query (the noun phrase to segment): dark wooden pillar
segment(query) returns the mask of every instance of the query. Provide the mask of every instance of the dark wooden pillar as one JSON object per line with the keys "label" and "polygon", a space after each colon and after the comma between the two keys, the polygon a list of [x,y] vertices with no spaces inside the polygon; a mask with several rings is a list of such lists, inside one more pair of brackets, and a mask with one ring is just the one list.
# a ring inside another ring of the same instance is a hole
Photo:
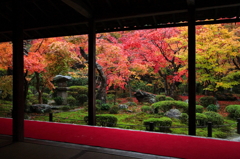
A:
{"label": "dark wooden pillar", "polygon": [[188,4],[188,12],[189,16],[188,23],[188,75],[189,73],[188,80],[188,85],[189,105],[189,111],[188,109],[189,117],[189,135],[196,135],[196,69],[195,65],[196,61],[196,44],[195,25],[195,0],[187,0]]}
{"label": "dark wooden pillar", "polygon": [[13,15],[12,19],[13,29],[13,110],[12,114],[13,118],[13,141],[15,142],[24,141],[24,88],[24,73],[23,46],[23,0],[13,0]]}
{"label": "dark wooden pillar", "polygon": [[96,63],[96,38],[95,27],[95,23],[93,19],[90,19],[89,21],[89,25],[88,44],[88,57],[89,55],[88,62],[89,67],[88,70],[88,86],[89,84],[88,91],[88,109],[89,125],[96,125],[96,112],[95,101],[96,97],[95,93],[96,85],[95,77],[96,77],[95,73]]}

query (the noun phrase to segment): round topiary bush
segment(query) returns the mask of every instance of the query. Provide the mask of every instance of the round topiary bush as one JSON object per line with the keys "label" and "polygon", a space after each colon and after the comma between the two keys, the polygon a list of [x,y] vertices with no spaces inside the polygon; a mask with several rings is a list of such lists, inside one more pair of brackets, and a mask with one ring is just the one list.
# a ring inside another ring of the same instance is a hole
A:
{"label": "round topiary bush", "polygon": [[76,104],[76,99],[72,96],[68,96],[67,99],[67,103],[71,106],[75,106]]}
{"label": "round topiary bush", "polygon": [[48,104],[48,98],[44,97],[42,97],[43,104]]}
{"label": "round topiary bush", "polygon": [[109,110],[111,106],[110,104],[106,103],[102,104],[100,106],[101,111],[102,110]]}
{"label": "round topiary bush", "polygon": [[[96,115],[96,125],[101,126],[105,126],[112,127],[116,126],[118,120],[117,117],[113,116],[115,115],[107,114],[103,114],[99,115]],[[84,120],[88,125],[88,116],[86,116],[85,115]]]}
{"label": "round topiary bush", "polygon": [[[150,123],[152,122],[154,125],[154,130],[156,131],[167,132],[171,131],[170,130],[169,126],[170,128],[172,124],[172,119],[167,117],[162,117],[160,118],[150,118],[146,120],[143,121],[143,123],[146,127],[146,130],[150,130]],[[161,127],[162,126],[164,127]]]}
{"label": "round topiary bush", "polygon": [[62,97],[55,97],[54,100],[57,105],[62,105],[63,101]]}
{"label": "round topiary bush", "polygon": [[110,114],[118,114],[119,110],[118,106],[112,106],[109,110]]}
{"label": "round topiary bush", "polygon": [[[200,113],[196,113],[196,125],[198,126],[202,126],[206,125],[207,121],[207,116],[204,114]],[[187,113],[182,113],[180,117],[181,118],[179,118],[181,123],[187,124],[188,122],[189,117]]]}
{"label": "round topiary bush", "polygon": [[165,101],[166,100],[166,96],[164,95],[156,95],[156,97],[155,97],[157,102],[160,101]]}
{"label": "round topiary bush", "polygon": [[69,87],[68,95],[71,96],[73,96],[76,100],[78,105],[79,104],[81,105],[88,100],[88,95],[87,97],[88,91],[88,87],[84,86],[73,86]]}
{"label": "round topiary bush", "polygon": [[216,105],[212,104],[211,103],[208,107],[207,105],[207,111],[212,111],[217,112],[218,109]]}
{"label": "round topiary bush", "polygon": [[179,118],[180,122],[186,124],[188,123],[188,119],[189,117],[187,113],[182,113],[180,117]]}
{"label": "round topiary bush", "polygon": [[89,97],[85,94],[80,94],[78,97],[78,101],[80,105],[83,105],[84,102],[87,102],[88,98]]}
{"label": "round topiary bush", "polygon": [[229,114],[228,116],[231,118],[238,119],[236,118],[240,118],[240,105],[230,105],[225,108],[226,112],[230,113]]}
{"label": "round topiary bush", "polygon": [[222,116],[216,112],[211,111],[207,111],[207,112],[202,113],[205,115],[206,115],[207,119],[207,122],[212,122],[213,125],[222,125],[224,123],[224,119],[223,116]]}
{"label": "round topiary bush", "polygon": [[162,101],[154,103],[152,105],[153,109],[154,107],[154,112],[157,113],[160,111],[164,112],[164,113],[169,110],[173,108],[179,109],[182,112],[186,113],[188,110],[188,104],[186,102],[180,101]]}
{"label": "round topiary bush", "polygon": [[207,121],[207,116],[204,114],[200,113],[196,113],[196,125],[198,126],[202,126],[206,125]]}
{"label": "round topiary bush", "polygon": [[200,105],[196,105],[196,113],[202,113],[204,109],[204,107]]}
{"label": "round topiary bush", "polygon": [[198,100],[200,100],[200,104],[205,107],[209,106],[207,105],[215,104],[216,103],[216,99],[214,97],[210,96],[204,96],[206,97],[202,97]]}
{"label": "round topiary bush", "polygon": [[169,101],[173,101],[175,100],[171,97],[166,97],[165,101],[166,100]]}

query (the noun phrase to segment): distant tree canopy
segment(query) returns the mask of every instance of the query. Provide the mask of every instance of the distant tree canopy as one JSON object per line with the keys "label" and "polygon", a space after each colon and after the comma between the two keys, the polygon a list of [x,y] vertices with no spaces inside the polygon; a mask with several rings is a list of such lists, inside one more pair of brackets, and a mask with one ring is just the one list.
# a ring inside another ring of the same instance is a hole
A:
{"label": "distant tree canopy", "polygon": [[[104,97],[109,88],[115,88],[126,89],[131,83],[136,85],[136,81],[144,80],[160,89],[163,88],[166,95],[173,95],[177,93],[179,84],[186,84],[188,75],[187,61],[188,43],[187,27],[176,27],[174,28],[163,28],[147,30],[129,31],[97,34],[96,42],[97,44],[96,53],[97,57],[96,66],[101,67],[101,72],[97,69],[98,72],[96,82],[99,90],[102,86],[105,90]],[[217,91],[220,89],[228,89],[240,84],[240,58],[239,54],[240,50],[240,29],[239,24],[217,24],[213,25],[208,25],[196,26],[196,64],[197,82],[202,86],[204,90]],[[25,84],[33,82],[40,96],[45,87],[52,89],[55,88],[51,81],[56,74],[70,74],[76,78],[87,78],[87,59],[82,56],[80,52],[80,47],[88,55],[88,40],[86,35],[74,36],[31,40],[28,45],[28,53],[24,55]],[[5,70],[12,69],[12,43],[0,43],[0,69]],[[7,82],[0,84],[0,89],[7,93]],[[6,79],[11,78],[7,76],[0,78]],[[82,67],[74,67],[78,65]]]}

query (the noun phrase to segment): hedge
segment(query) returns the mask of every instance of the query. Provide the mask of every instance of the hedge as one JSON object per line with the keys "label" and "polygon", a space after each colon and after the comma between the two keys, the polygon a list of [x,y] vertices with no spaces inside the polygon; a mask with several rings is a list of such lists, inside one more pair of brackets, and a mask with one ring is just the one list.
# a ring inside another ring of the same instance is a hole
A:
{"label": "hedge", "polygon": [[[102,114],[100,115],[96,115],[96,125],[99,126],[103,126],[112,127],[116,126],[118,120],[114,115],[106,114]],[[84,120],[88,125],[88,116],[86,116],[85,115]]]}
{"label": "hedge", "polygon": [[213,125],[222,125],[224,123],[224,119],[223,116],[222,116],[216,112],[211,111],[207,111],[207,112],[202,113],[207,116],[207,122],[212,122]]}
{"label": "hedge", "polygon": [[196,105],[196,113],[202,113],[204,109],[204,107],[200,105]]}
{"label": "hedge", "polygon": [[[172,119],[168,117],[162,117],[160,118],[150,118],[143,121],[143,123],[146,127],[146,130],[150,130],[150,123],[153,122],[154,126],[154,130],[158,131],[156,130],[158,130],[162,132],[165,132],[171,130],[168,128],[167,127],[171,127],[172,123]],[[162,127],[162,128],[159,126],[166,126],[166,127]]]}
{"label": "hedge", "polygon": [[196,113],[196,125],[199,126],[205,126],[207,124],[208,120],[207,116],[204,114],[200,113]]}
{"label": "hedge", "polygon": [[175,100],[171,97],[170,97],[163,95],[156,95],[156,97],[155,97],[157,102],[162,101],[173,101]]}
{"label": "hedge", "polygon": [[81,105],[88,100],[88,95],[87,97],[88,91],[88,87],[84,86],[73,86],[69,87],[68,95],[71,96],[73,96],[76,100],[78,105],[79,104]]}
{"label": "hedge", "polygon": [[159,111],[159,110],[164,112],[164,113],[169,110],[173,108],[173,107],[177,109],[182,110],[183,113],[184,111],[184,113],[188,111],[188,103],[181,101],[161,101],[159,102],[153,103],[152,106],[154,109],[155,113],[158,113]]}
{"label": "hedge", "polygon": [[238,119],[236,118],[240,118],[240,105],[230,105],[225,108],[226,112],[230,113],[229,114],[228,116],[231,118]]}
{"label": "hedge", "polygon": [[203,96],[205,97],[201,97],[199,100],[201,105],[205,107],[209,106],[207,105],[215,104],[216,103],[216,99],[214,97],[210,96]]}

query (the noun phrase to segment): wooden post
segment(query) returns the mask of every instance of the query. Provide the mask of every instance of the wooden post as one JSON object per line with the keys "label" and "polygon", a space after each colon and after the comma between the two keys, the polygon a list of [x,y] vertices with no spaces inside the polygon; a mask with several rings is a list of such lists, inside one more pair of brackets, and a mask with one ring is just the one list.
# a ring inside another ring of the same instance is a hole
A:
{"label": "wooden post", "polygon": [[208,137],[212,137],[212,122],[208,122],[208,128],[207,126],[208,132]]}
{"label": "wooden post", "polygon": [[149,131],[153,131],[154,129],[154,124],[155,123],[151,122],[149,124]]}
{"label": "wooden post", "polygon": [[240,118],[238,118],[237,121],[237,133],[240,134]]}
{"label": "wooden post", "polygon": [[12,19],[13,29],[13,77],[13,109],[12,113],[13,121],[13,142],[20,142],[24,141],[24,89],[24,67],[23,46],[23,0],[13,0],[12,5],[13,3],[13,15]]}
{"label": "wooden post", "polygon": [[89,119],[88,124],[91,125],[96,125],[96,109],[95,104],[96,96],[95,92],[96,86],[96,79],[95,81],[96,76],[95,72],[96,64],[96,41],[95,24],[94,19],[90,19],[89,21],[89,25],[88,44],[88,51],[89,49],[88,56],[89,56],[88,59],[88,81],[89,85],[88,90],[88,117]]}
{"label": "wooden post", "polygon": [[49,113],[49,122],[52,122],[53,120],[53,113]]}
{"label": "wooden post", "polygon": [[189,16],[188,23],[188,89],[189,103],[188,101],[189,106],[188,110],[189,116],[189,127],[188,132],[189,130],[189,135],[196,135],[196,68],[195,70],[196,55],[195,51],[196,49],[196,45],[195,24],[195,0],[187,0],[188,4],[188,12]]}

